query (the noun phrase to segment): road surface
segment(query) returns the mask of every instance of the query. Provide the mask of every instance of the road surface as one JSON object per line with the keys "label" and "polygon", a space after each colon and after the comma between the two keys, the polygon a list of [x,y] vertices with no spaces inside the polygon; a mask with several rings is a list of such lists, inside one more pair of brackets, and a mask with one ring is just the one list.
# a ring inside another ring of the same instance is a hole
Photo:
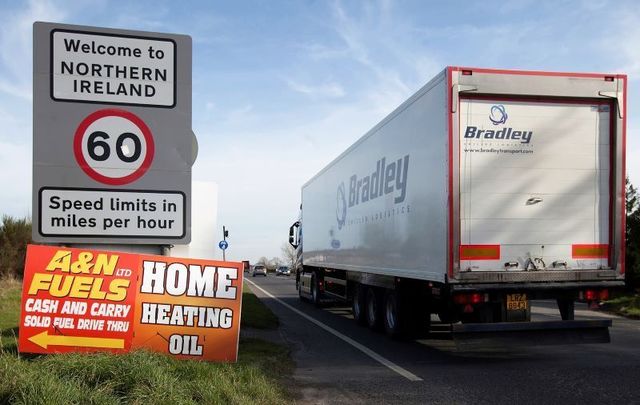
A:
{"label": "road surface", "polygon": [[[576,319],[613,318],[610,344],[550,346],[470,352],[458,352],[450,340],[435,338],[411,341],[392,341],[382,333],[376,333],[355,324],[349,307],[317,308],[298,299],[294,277],[267,277],[246,277],[253,291],[279,317],[281,324],[280,334],[285,343],[291,347],[293,358],[297,365],[293,383],[300,394],[299,403],[370,403],[516,404],[568,404],[581,403],[598,404],[613,403],[617,404],[640,403],[640,322],[589,311],[583,305],[576,308]],[[552,302],[536,302],[532,309],[533,320],[560,320],[558,312]]]}

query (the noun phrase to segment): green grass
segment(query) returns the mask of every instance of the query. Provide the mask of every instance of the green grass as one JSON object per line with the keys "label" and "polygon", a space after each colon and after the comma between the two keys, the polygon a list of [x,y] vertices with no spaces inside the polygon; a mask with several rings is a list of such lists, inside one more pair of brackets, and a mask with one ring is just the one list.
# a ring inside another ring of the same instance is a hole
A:
{"label": "green grass", "polygon": [[[104,354],[69,354],[34,356],[17,355],[14,333],[3,333],[3,346],[0,350],[0,403],[35,404],[79,403],[86,404],[152,403],[163,404],[201,403],[214,404],[278,404],[291,402],[291,394],[282,387],[291,374],[294,365],[289,357],[287,348],[257,339],[240,339],[238,364],[219,364],[197,361],[175,360],[165,355],[142,350],[120,355]],[[20,303],[20,284],[14,281],[0,281],[0,329],[13,331],[17,328]],[[262,304],[258,302],[243,307],[243,317],[260,319],[269,318],[261,314],[268,308],[259,309],[261,315],[256,317],[250,313]]]}
{"label": "green grass", "polygon": [[624,295],[610,299],[612,300],[605,301],[602,307],[604,310],[608,311],[627,317],[638,319],[640,319],[640,294],[634,294],[632,295]]}
{"label": "green grass", "polygon": [[276,329],[279,324],[279,320],[268,307],[265,306],[253,293],[250,289],[247,284],[244,284],[243,289],[242,314],[241,323],[241,327],[246,327],[260,329]]}
{"label": "green grass", "polygon": [[0,280],[0,350],[9,350],[16,351],[16,345],[17,326],[19,323],[20,307],[21,283],[13,278],[4,278]]}

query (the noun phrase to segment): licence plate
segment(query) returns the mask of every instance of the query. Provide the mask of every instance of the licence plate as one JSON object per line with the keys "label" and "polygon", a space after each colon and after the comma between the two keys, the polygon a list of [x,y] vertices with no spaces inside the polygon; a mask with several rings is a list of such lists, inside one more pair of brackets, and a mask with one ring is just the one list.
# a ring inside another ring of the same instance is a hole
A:
{"label": "licence plate", "polygon": [[528,300],[526,294],[507,294],[507,300],[506,304],[507,306],[507,310],[528,310]]}

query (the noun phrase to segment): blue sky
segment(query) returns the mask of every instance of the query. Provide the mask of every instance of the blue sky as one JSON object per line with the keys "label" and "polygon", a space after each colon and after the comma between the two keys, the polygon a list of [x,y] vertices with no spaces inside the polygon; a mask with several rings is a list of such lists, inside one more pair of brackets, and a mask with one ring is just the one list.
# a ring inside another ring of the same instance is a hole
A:
{"label": "blue sky", "polygon": [[227,258],[236,259],[279,256],[289,225],[297,216],[301,185],[446,66],[453,65],[538,70],[627,73],[629,77],[628,152],[627,169],[633,183],[640,184],[640,142],[637,135],[640,124],[635,99],[639,89],[640,55],[640,10],[635,1],[432,1],[230,1],[24,1],[0,1],[0,189],[0,212],[20,216],[31,214],[31,137],[32,23],[36,20],[106,27],[187,34],[193,37],[193,129],[199,141],[199,157],[193,169],[193,180],[217,182],[219,194],[218,223],[231,229],[231,247]]}

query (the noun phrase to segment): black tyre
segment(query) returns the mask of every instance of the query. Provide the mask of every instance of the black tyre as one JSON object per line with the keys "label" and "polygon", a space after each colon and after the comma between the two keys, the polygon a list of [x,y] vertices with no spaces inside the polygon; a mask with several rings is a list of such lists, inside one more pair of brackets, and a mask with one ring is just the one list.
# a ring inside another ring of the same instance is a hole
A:
{"label": "black tyre", "polygon": [[352,313],[355,321],[360,325],[367,325],[366,310],[366,287],[360,284],[356,284],[354,294],[352,302]]}
{"label": "black tyre", "polygon": [[403,335],[405,328],[405,321],[400,303],[396,290],[386,289],[384,296],[383,323],[386,334],[393,338],[397,338]]}
{"label": "black tyre", "polygon": [[380,330],[382,323],[382,301],[380,292],[376,288],[368,287],[366,294],[366,318],[368,326],[373,330]]}
{"label": "black tyre", "polygon": [[311,301],[314,305],[319,306],[321,302],[320,295],[319,287],[317,277],[318,276],[314,273],[311,278]]}
{"label": "black tyre", "polygon": [[296,283],[296,288],[297,290],[299,295],[299,299],[302,301],[308,301],[307,297],[303,295],[302,288],[302,284],[298,279]]}

